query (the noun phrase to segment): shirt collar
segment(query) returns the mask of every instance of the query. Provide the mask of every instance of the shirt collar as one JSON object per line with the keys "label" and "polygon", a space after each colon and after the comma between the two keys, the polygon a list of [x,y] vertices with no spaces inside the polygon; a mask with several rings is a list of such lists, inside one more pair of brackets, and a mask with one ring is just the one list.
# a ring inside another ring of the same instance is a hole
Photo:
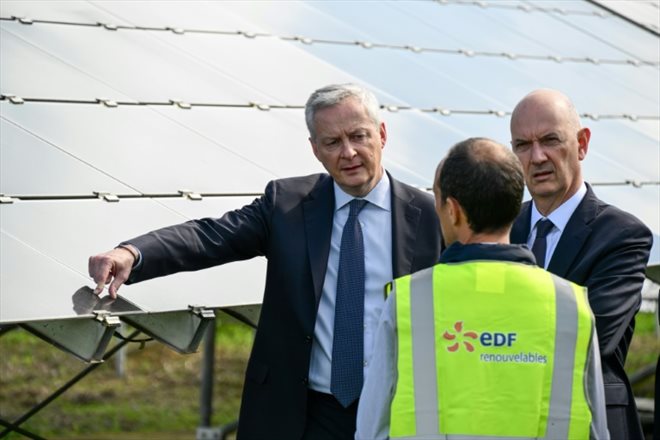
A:
{"label": "shirt collar", "polygon": [[586,194],[587,191],[586,184],[583,182],[576,193],[546,217],[543,216],[538,210],[534,202],[532,203],[531,222],[531,229],[533,229],[538,221],[543,218],[547,218],[552,221],[553,225],[562,233],[565,228],[570,218]]}
{"label": "shirt collar", "polygon": [[[391,211],[390,183],[389,178],[386,172],[383,171],[381,178],[377,185],[365,196],[361,198],[366,200],[370,203],[386,211]],[[335,181],[334,183],[335,207],[335,211],[339,210],[355,198],[355,197],[343,191]]]}

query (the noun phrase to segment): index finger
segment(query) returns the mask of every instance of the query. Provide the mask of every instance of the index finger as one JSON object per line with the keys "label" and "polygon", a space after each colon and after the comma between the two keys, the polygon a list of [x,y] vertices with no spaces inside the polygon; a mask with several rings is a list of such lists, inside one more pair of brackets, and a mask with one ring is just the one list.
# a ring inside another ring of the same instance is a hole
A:
{"label": "index finger", "polygon": [[105,282],[103,281],[99,282],[98,282],[96,287],[94,290],[94,294],[98,294],[97,295],[101,293],[105,287]]}
{"label": "index finger", "polygon": [[95,295],[101,293],[107,281],[111,274],[111,265],[101,256],[96,255],[89,258],[88,267],[88,271],[90,276],[97,285],[94,291]]}

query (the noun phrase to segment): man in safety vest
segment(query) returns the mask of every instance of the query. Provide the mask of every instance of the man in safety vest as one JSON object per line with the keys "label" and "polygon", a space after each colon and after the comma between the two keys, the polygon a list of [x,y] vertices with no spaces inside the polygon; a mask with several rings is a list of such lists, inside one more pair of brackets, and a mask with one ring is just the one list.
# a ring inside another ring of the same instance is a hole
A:
{"label": "man in safety vest", "polygon": [[562,439],[608,439],[602,375],[593,315],[589,307],[585,289],[537,267],[532,253],[525,246],[509,244],[509,230],[521,207],[524,184],[521,164],[509,149],[488,139],[473,137],[454,146],[437,168],[434,184],[436,208],[447,248],[436,266],[395,280],[379,322],[372,361],[367,373],[359,405],[356,439],[363,440],[394,438],[449,439],[507,438]]}

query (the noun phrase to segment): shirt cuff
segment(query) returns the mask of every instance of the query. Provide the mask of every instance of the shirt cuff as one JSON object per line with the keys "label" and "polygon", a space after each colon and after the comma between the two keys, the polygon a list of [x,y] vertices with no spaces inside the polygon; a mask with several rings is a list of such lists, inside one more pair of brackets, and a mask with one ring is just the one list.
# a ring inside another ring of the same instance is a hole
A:
{"label": "shirt cuff", "polygon": [[140,250],[134,245],[130,243],[126,242],[122,242],[115,247],[117,248],[121,248],[125,249],[131,253],[134,257],[134,261],[132,269],[138,268],[142,263],[142,255]]}

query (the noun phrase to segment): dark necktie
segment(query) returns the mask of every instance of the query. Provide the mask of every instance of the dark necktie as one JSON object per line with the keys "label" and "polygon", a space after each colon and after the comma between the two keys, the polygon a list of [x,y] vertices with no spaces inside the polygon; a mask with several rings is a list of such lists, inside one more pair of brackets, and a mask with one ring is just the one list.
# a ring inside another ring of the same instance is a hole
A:
{"label": "dark necktie", "polygon": [[364,248],[362,230],[358,220],[359,211],[367,204],[365,200],[353,199],[350,203],[349,216],[342,233],[337,280],[337,285],[331,371],[331,390],[336,399],[346,408],[359,397],[363,382],[363,360],[364,356],[363,339],[365,271],[364,266]]}
{"label": "dark necktie", "polygon": [[545,268],[545,259],[547,247],[547,242],[546,238],[548,234],[552,229],[554,225],[550,220],[546,219],[542,219],[538,221],[536,226],[537,230],[535,239],[532,248],[532,252],[536,259],[538,267]]}

